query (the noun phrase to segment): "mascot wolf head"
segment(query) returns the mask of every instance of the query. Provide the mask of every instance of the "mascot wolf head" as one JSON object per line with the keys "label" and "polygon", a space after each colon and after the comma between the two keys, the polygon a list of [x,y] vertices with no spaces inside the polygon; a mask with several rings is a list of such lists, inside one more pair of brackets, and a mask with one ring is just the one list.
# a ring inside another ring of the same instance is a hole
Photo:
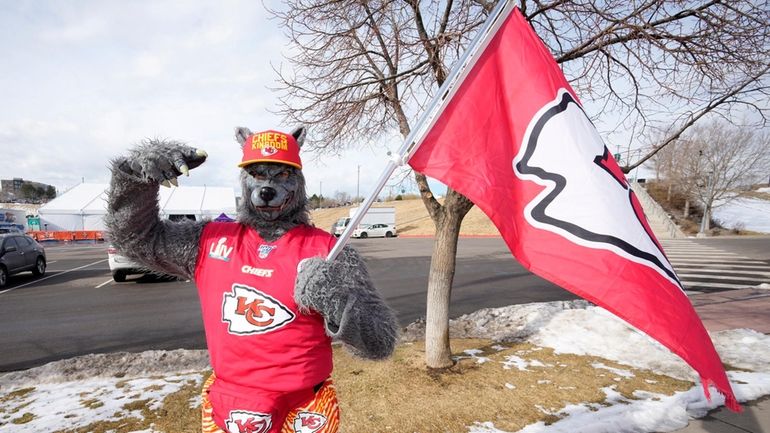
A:
{"label": "mascot wolf head", "polygon": [[235,136],[242,148],[243,157],[239,165],[241,169],[240,178],[242,189],[242,198],[238,211],[238,219],[241,223],[254,227],[265,240],[273,241],[298,224],[309,224],[305,186],[305,180],[301,170],[302,164],[299,155],[299,151],[304,142],[306,129],[301,127],[288,134],[272,130],[254,133],[247,128],[237,127]]}

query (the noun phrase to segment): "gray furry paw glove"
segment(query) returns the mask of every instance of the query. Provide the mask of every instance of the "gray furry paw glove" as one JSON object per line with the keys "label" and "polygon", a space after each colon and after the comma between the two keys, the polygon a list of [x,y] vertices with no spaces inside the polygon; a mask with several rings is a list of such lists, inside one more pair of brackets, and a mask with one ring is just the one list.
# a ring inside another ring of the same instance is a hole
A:
{"label": "gray furry paw glove", "polygon": [[337,261],[329,262],[320,257],[316,257],[304,260],[298,273],[295,289],[295,299],[301,308],[318,312],[325,318],[330,332],[335,333],[339,330],[340,319],[342,318],[350,296],[349,287],[335,284],[335,276],[341,269]]}
{"label": "gray furry paw glove", "polygon": [[355,355],[371,359],[385,359],[393,353],[398,335],[398,323],[393,312],[386,304],[374,287],[362,258],[351,247],[345,247],[337,259],[328,262],[322,258],[313,258],[305,260],[299,270],[295,286],[295,300],[301,309],[316,311],[324,317],[328,334],[343,342]]}
{"label": "gray furry paw glove", "polygon": [[120,171],[146,183],[160,183],[166,186],[177,185],[176,178],[183,174],[189,175],[189,171],[205,162],[207,155],[205,151],[191,147],[176,141],[156,140],[146,140],[129,151],[128,155],[114,160],[114,166]]}

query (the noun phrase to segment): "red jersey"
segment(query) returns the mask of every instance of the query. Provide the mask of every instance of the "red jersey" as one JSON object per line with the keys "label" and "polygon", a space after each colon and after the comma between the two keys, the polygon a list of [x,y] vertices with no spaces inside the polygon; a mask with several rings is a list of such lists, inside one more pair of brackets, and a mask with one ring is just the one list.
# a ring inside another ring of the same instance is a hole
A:
{"label": "red jersey", "polygon": [[261,390],[288,392],[311,388],[325,380],[332,372],[331,339],[326,335],[323,317],[316,313],[301,314],[294,299],[294,286],[300,262],[307,257],[326,257],[337,239],[322,230],[302,225],[297,226],[274,242],[265,242],[254,229],[239,223],[210,222],[205,226],[201,236],[195,273],[211,364],[216,374],[217,379],[210,392],[226,387],[229,391],[240,390],[245,394]]}

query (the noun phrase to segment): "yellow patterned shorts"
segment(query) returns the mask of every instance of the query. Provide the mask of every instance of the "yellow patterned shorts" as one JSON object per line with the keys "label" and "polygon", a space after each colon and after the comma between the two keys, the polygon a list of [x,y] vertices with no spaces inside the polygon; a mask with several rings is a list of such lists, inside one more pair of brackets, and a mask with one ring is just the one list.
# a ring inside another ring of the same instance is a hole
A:
{"label": "yellow patterned shorts", "polygon": [[[291,409],[278,430],[278,426],[263,431],[265,433],[337,433],[339,429],[340,418],[338,402],[335,387],[331,378],[327,378],[320,386],[312,398],[299,406]],[[230,429],[230,432],[221,429],[214,423],[212,415],[213,409],[208,397],[208,391],[215,379],[213,372],[204,384],[202,392],[202,433],[252,433],[247,429],[242,431]],[[251,430],[261,433],[259,430]]]}

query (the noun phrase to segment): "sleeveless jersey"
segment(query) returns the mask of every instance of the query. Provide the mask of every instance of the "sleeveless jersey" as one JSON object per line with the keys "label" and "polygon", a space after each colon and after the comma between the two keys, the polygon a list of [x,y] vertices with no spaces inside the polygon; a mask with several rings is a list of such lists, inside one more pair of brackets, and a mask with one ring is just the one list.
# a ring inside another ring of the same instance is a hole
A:
{"label": "sleeveless jersey", "polygon": [[318,313],[304,314],[299,312],[294,297],[294,287],[298,266],[303,259],[317,256],[326,257],[336,241],[334,237],[319,229],[303,225],[297,226],[274,242],[265,242],[254,229],[239,223],[210,222],[204,227],[195,272],[211,365],[217,376],[212,392],[221,386],[247,394],[260,390],[288,392],[311,388],[325,380],[332,372],[331,339],[326,335],[323,318]]}

